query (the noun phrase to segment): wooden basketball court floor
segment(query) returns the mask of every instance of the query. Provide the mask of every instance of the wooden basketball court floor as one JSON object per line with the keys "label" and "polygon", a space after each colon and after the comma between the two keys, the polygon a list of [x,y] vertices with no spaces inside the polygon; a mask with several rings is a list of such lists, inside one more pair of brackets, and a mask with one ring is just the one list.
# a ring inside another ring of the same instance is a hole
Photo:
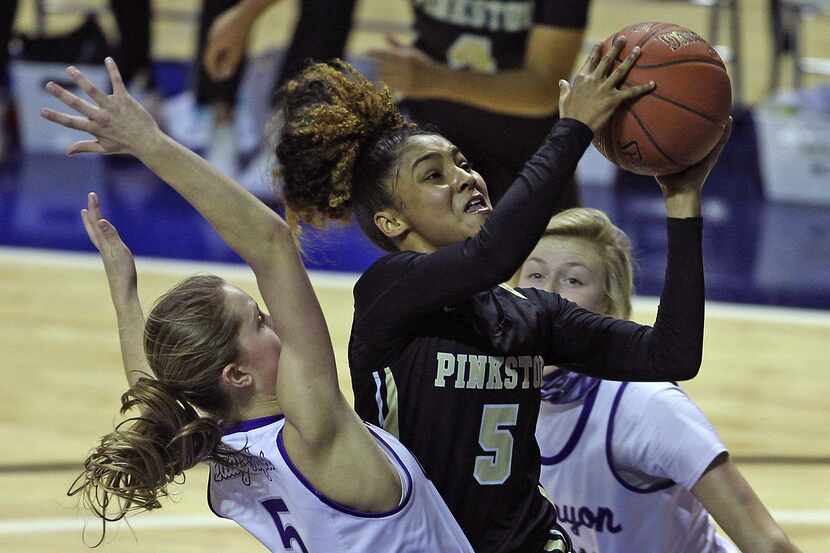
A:
{"label": "wooden basketball court floor", "polygon": [[[0,459],[0,551],[17,553],[86,552],[81,533],[86,521],[89,543],[96,542],[101,525],[80,512],[74,500],[64,495],[89,447],[117,421],[118,396],[125,388],[114,320],[102,268],[95,255],[0,248],[0,350],[3,354],[0,439],[4,445]],[[715,424],[746,477],[804,553],[830,553],[830,379],[827,375],[830,312],[711,304],[707,308],[704,364],[699,377],[683,386]],[[163,510],[134,517],[131,528],[122,523],[110,527],[103,551],[140,551],[191,552],[212,550],[261,551],[261,546],[240,529],[211,515],[205,503],[206,469],[194,469]],[[597,0],[592,9],[591,38],[599,38],[633,21],[662,19],[702,28],[705,18],[700,10],[666,3]],[[351,275],[316,274],[314,280],[335,344],[342,389],[351,397],[345,353],[352,312]],[[139,259],[140,287],[145,306],[182,277],[195,272],[214,272],[255,294],[253,275],[243,267]],[[194,25],[180,22],[158,22],[156,50],[160,57],[189,57],[192,43],[176,38]],[[359,16],[361,22],[383,21],[391,28],[407,21],[406,7],[397,0],[363,0]],[[748,50],[748,98],[759,99],[763,94],[768,44],[755,39]],[[258,32],[256,48],[284,44],[293,2],[286,2],[269,15],[272,33]],[[765,2],[756,0],[743,2],[747,36],[765,36],[765,21],[759,15]],[[367,25],[355,34],[351,50],[361,51],[383,39],[374,27]],[[636,301],[635,320],[653,322],[655,301],[647,298]],[[23,2],[20,19],[21,28],[32,28],[31,2]],[[178,9],[195,9],[199,2],[166,0],[157,4]],[[50,31],[72,25],[75,17],[50,17]],[[820,36],[813,44],[828,46]]]}

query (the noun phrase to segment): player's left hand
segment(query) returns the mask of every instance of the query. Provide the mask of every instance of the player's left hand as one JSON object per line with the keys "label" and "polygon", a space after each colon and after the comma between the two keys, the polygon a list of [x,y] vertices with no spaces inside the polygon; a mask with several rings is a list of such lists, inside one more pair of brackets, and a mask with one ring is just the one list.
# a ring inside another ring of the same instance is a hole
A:
{"label": "player's left hand", "polygon": [[133,255],[121,238],[116,228],[103,217],[98,198],[94,192],[89,192],[87,200],[87,208],[81,210],[81,216],[84,227],[90,240],[100,253],[108,279],[112,297],[114,302],[125,301],[137,292],[137,275]]}
{"label": "player's left hand", "polygon": [[708,155],[700,162],[678,173],[667,175],[657,176],[656,179],[662,191],[665,196],[687,192],[693,192],[700,193],[711,171],[717,162],[721,153],[731,134],[733,118],[730,116],[719,141]]}
{"label": "player's left hand", "polygon": [[41,116],[48,120],[66,127],[86,132],[95,136],[97,140],[84,140],[73,143],[67,149],[67,155],[80,153],[117,154],[128,154],[139,157],[143,149],[153,146],[161,133],[158,126],[150,114],[128,93],[120,73],[115,63],[111,58],[107,58],[105,63],[112,85],[113,93],[109,96],[96,88],[83,73],[73,66],[67,67],[67,74],[95,104],[90,103],[51,81],[46,85],[47,91],[66,105],[82,115],[70,115],[45,108],[41,109]]}
{"label": "player's left hand", "polygon": [[387,48],[370,50],[369,55],[375,62],[379,80],[388,85],[399,97],[420,98],[428,98],[435,82],[438,64],[432,60],[422,51],[412,46],[405,44],[392,34],[387,34],[386,39],[388,44]]}

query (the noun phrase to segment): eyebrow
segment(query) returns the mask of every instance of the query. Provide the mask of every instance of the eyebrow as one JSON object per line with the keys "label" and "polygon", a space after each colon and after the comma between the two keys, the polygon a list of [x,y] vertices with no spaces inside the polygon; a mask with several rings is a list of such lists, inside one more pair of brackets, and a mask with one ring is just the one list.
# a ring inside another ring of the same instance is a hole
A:
{"label": "eyebrow", "polygon": [[[441,153],[436,151],[432,151],[421,156],[414,161],[412,165],[412,169],[413,173],[418,164],[428,159],[441,156]],[[453,156],[460,152],[459,148],[456,146],[452,146],[450,149],[450,155]]]}
{"label": "eyebrow", "polygon": [[413,174],[418,164],[431,158],[440,157],[440,153],[434,151],[429,153],[428,153],[417,158],[412,165]]}
{"label": "eyebrow", "polygon": [[527,262],[535,262],[541,264],[547,265],[547,262],[542,258],[534,256],[530,256],[526,261]]}

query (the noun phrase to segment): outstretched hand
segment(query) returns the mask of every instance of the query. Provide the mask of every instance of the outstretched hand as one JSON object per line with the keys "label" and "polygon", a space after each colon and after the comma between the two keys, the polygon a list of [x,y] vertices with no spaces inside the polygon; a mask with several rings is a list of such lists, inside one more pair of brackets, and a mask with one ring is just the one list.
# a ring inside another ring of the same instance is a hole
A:
{"label": "outstretched hand", "polygon": [[100,253],[108,279],[113,301],[124,299],[136,291],[137,285],[136,267],[132,253],[121,238],[116,228],[102,216],[99,200],[95,193],[88,193],[87,208],[81,210],[81,216],[85,229],[90,240]]}
{"label": "outstretched hand", "polygon": [[128,154],[138,157],[144,149],[152,146],[155,140],[161,133],[158,126],[149,113],[128,93],[117,66],[111,58],[107,58],[105,64],[112,84],[113,94],[107,95],[96,88],[83,73],[73,66],[67,67],[67,74],[94,103],[90,103],[51,81],[45,86],[49,93],[81,115],[70,115],[45,108],[41,109],[41,117],[65,127],[86,132],[95,136],[96,140],[84,140],[73,143],[67,149],[67,155],[80,153],[117,154]]}

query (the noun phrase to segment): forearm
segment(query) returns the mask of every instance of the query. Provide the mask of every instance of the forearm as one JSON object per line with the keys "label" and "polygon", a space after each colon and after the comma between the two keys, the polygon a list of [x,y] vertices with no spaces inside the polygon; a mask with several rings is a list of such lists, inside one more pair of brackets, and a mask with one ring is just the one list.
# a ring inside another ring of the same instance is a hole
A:
{"label": "forearm", "polygon": [[684,380],[695,377],[702,361],[703,343],[705,292],[702,252],[702,239],[703,225],[702,220],[687,214],[695,211],[691,209],[671,212],[683,214],[684,218],[674,217],[667,219],[668,245],[666,273],[657,316],[652,335],[652,346],[649,360],[652,368],[658,375],[668,371],[668,379]]}
{"label": "forearm", "polygon": [[666,381],[690,379],[698,373],[702,355],[704,303],[702,254],[701,249],[702,221],[698,219],[668,219],[668,257],[665,282],[656,321],[653,328],[628,321],[595,315],[561,298],[557,301],[561,306],[553,306],[554,313],[552,321],[554,347],[547,362],[551,364],[561,363],[576,371],[608,379],[638,381]]}
{"label": "forearm", "polygon": [[200,157],[160,132],[138,154],[139,159],[163,180],[167,182],[209,222],[225,241],[235,251],[255,270],[268,261],[274,247],[287,236],[287,225],[281,217],[233,180],[225,176]]}
{"label": "forearm", "polygon": [[152,374],[145,356],[143,346],[143,337],[145,322],[143,310],[137,292],[125,295],[119,298],[113,297],[113,303],[116,314],[122,359],[126,378],[129,386],[132,387],[141,377]]}
{"label": "forearm", "polygon": [[750,485],[743,477],[737,468],[727,457],[716,460],[692,488],[692,492],[720,526],[738,547],[742,553],[801,553],[797,546],[791,543],[784,532],[776,522]]}
{"label": "forearm", "polygon": [[537,117],[551,115],[557,111],[558,101],[558,86],[530,69],[507,70],[493,74],[470,71],[454,71],[444,65],[436,64],[425,79],[429,84],[421,97],[447,100],[470,105],[495,112],[518,116]]}

